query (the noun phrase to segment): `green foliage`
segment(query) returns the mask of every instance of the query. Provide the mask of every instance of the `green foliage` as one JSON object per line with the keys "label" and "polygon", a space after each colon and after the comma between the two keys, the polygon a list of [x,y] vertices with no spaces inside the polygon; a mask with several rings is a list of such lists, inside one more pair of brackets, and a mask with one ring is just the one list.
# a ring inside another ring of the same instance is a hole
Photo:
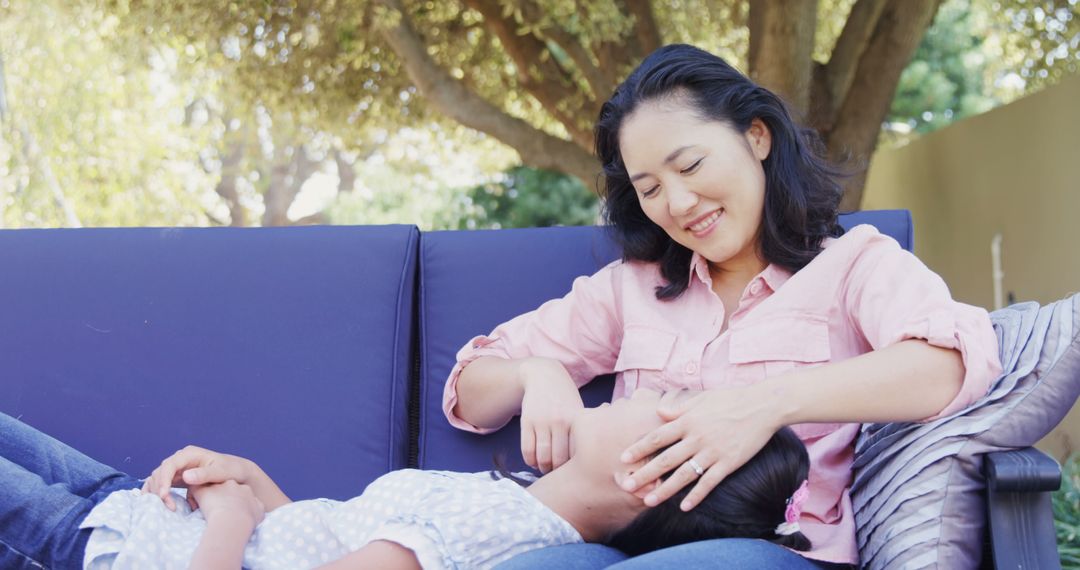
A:
{"label": "green foliage", "polygon": [[1080,73],[1080,0],[977,0],[980,8],[991,15],[993,37],[997,44],[994,56],[997,63],[1001,68],[1018,75],[1027,90],[1039,89],[1054,84],[1064,75]]}
{"label": "green foliage", "polygon": [[888,121],[905,123],[917,133],[929,132],[962,118],[987,111],[997,102],[986,94],[988,90],[986,55],[982,49],[982,40],[987,28],[986,18],[972,12],[970,0],[952,0],[942,5],[933,24],[924,37],[911,62],[902,73]]}
{"label": "green foliage", "polygon": [[[197,225],[205,221],[202,211],[208,196],[205,173],[188,168],[206,133],[184,126],[184,98],[171,79],[170,61],[158,58],[151,65],[110,48],[117,26],[116,18],[90,6],[70,6],[59,0],[0,4],[0,47],[8,107],[0,137],[0,225],[10,227],[62,226],[77,222],[86,225]],[[73,221],[64,211],[67,206],[78,219]]]}
{"label": "green foliage", "polygon": [[1063,568],[1068,569],[1080,569],[1080,454],[1075,454],[1065,464],[1063,470],[1063,480],[1061,489],[1053,494],[1053,506],[1058,546]]}
{"label": "green foliage", "polygon": [[946,0],[939,9],[933,24],[924,37],[912,60],[902,73],[887,120],[891,126],[883,134],[894,143],[907,140],[907,133],[928,133],[957,120],[984,112],[1058,80],[1064,74],[1076,72],[1080,67],[1080,2],[1072,0]]}
{"label": "green foliage", "polygon": [[377,134],[380,144],[370,155],[354,164],[357,182],[353,189],[338,193],[324,209],[329,222],[336,224],[377,224],[400,223],[414,224],[424,230],[453,229],[469,226],[467,220],[477,220],[484,212],[474,204],[463,188],[510,166],[517,159],[506,147],[489,138],[459,126],[434,123],[422,129],[403,129],[392,135],[385,132]]}
{"label": "green foliage", "polygon": [[470,189],[466,195],[477,208],[473,215],[464,217],[458,223],[458,229],[484,228],[539,227],[562,225],[590,225],[596,223],[599,210],[598,197],[575,178],[558,172],[522,167],[514,167],[496,180]]}

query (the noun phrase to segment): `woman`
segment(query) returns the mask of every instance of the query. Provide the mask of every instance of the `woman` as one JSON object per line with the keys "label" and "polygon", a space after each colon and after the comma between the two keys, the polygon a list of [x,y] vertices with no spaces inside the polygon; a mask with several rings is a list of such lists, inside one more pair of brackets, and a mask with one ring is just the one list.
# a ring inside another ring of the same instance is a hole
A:
{"label": "woman", "polygon": [[[681,509],[690,510],[715,486],[752,456],[779,426],[791,425],[807,446],[811,457],[810,499],[799,523],[813,544],[802,563],[806,568],[858,564],[849,492],[853,444],[860,422],[923,420],[957,411],[984,393],[1000,369],[994,335],[986,311],[953,301],[943,281],[891,239],[864,225],[844,234],[836,221],[841,192],[836,173],[819,155],[820,145],[813,133],[794,124],[781,100],[715,56],[690,46],[674,45],[658,49],[638,67],[603,106],[595,131],[596,149],[604,170],[604,214],[623,250],[623,259],[576,283],[569,295],[501,325],[463,347],[445,388],[444,409],[453,426],[482,433],[497,429],[520,412],[522,453],[527,463],[547,472],[572,457],[571,423],[583,406],[576,389],[597,375],[616,372],[616,398],[642,387],[664,390],[686,388],[700,393],[661,410],[667,422],[627,449],[622,458],[630,463],[664,450],[622,483],[627,492],[653,485],[664,472],[673,473],[643,499],[646,505],[657,505],[687,487]],[[702,559],[720,567],[742,564],[758,567],[778,566],[784,549],[739,541],[720,541],[659,552],[624,563],[651,566]],[[559,565],[558,552],[541,552],[546,564]]]}
{"label": "woman", "polygon": [[[401,470],[377,478],[361,495],[344,502],[321,499],[292,502],[255,463],[241,458],[189,446],[165,460],[144,483],[99,463],[5,414],[0,418],[0,568],[75,568],[104,569],[185,568],[322,569],[377,568],[487,568],[512,556],[545,546],[605,541],[637,553],[717,536],[755,538],[796,549],[810,547],[796,520],[805,498],[809,461],[805,447],[790,430],[780,430],[750,462],[714,490],[698,510],[683,513],[674,502],[647,509],[635,496],[621,491],[610,474],[625,471],[618,456],[621,448],[662,422],[656,412],[661,395],[641,389],[630,398],[581,412],[575,419],[581,438],[575,458],[533,482],[489,473]],[[173,485],[188,485],[187,502],[172,490]]]}

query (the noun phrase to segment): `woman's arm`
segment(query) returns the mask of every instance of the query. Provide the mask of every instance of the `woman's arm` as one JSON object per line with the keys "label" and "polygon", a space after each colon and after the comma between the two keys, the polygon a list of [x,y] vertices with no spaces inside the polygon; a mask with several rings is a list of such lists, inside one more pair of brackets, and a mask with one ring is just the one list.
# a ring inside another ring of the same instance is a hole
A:
{"label": "woman's arm", "polygon": [[481,357],[464,367],[457,383],[458,401],[453,410],[461,418],[478,427],[485,428],[496,428],[506,424],[513,416],[520,413],[529,383],[557,383],[577,394],[577,388],[563,366],[554,359],[535,357],[508,359],[493,357]]}
{"label": "woman's arm", "polygon": [[[684,511],[693,508],[721,481],[761,449],[776,430],[785,425],[812,422],[869,422],[922,420],[942,410],[959,392],[965,371],[960,353],[954,350],[935,347],[922,340],[909,340],[840,362],[794,371],[745,387],[713,389],[660,410],[661,415],[670,421],[630,447],[622,458],[627,462],[637,461],[671,445],[623,483],[626,490],[634,490],[657,479],[673,469],[679,468],[644,499],[647,505],[659,504],[690,483],[697,482],[682,504]],[[707,469],[700,478],[686,463],[691,458]],[[716,437],[716,434],[739,434],[735,437]]]}
{"label": "woman's arm", "polygon": [[498,427],[504,425],[514,414],[521,413],[521,426],[520,435],[522,456],[525,463],[546,473],[566,462],[572,454],[570,430],[574,418],[583,408],[583,403],[575,383],[561,363],[550,358],[532,357],[508,360],[495,357],[482,357],[466,366],[459,377],[457,386],[459,399],[454,411],[459,417],[479,427]]}
{"label": "woman's arm", "polygon": [[488,432],[502,426],[520,410],[525,390],[523,383],[524,369],[544,360],[562,363],[557,376],[576,379],[580,385],[600,374],[611,372],[617,355],[622,329],[619,296],[626,270],[620,263],[614,263],[589,276],[575,279],[570,292],[563,297],[546,302],[536,309],[500,324],[489,335],[473,338],[456,355],[457,363],[449,375],[444,392],[444,409],[452,425],[470,431]]}
{"label": "woman's arm", "polygon": [[499,325],[490,335],[473,338],[459,353],[444,388],[443,408],[451,424],[460,429],[486,434],[502,427],[516,414],[521,413],[521,450],[525,463],[546,472],[564,463],[570,455],[569,425],[583,406],[577,388],[597,375],[612,371],[618,352],[622,329],[618,297],[623,269],[622,264],[611,264],[594,275],[576,279],[570,293],[560,299],[549,301],[537,309]]}
{"label": "woman's arm", "polygon": [[383,540],[376,540],[359,549],[333,562],[320,566],[318,570],[381,570],[385,569],[406,570],[421,570],[421,567],[413,551],[399,544]]}
{"label": "woman's arm", "polygon": [[481,429],[490,429],[502,426],[519,412],[524,394],[524,386],[521,380],[521,368],[529,359],[509,359],[487,356],[473,361],[463,368],[458,379],[457,388],[458,399],[453,411],[456,416]]}
{"label": "woman's arm", "polygon": [[881,422],[922,420],[938,413],[957,396],[963,383],[965,368],[959,351],[932,346],[925,341],[912,339],[846,360],[819,367],[800,370],[766,380],[760,384],[761,398],[770,403],[781,425],[814,422]]}

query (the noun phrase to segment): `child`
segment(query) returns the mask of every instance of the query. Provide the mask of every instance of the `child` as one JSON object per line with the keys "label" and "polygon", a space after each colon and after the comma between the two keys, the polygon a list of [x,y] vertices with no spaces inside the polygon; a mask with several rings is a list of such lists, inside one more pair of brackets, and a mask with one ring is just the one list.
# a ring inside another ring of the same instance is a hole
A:
{"label": "child", "polygon": [[[488,568],[515,555],[540,547],[587,541],[607,543],[633,554],[691,541],[727,537],[760,538],[796,549],[808,549],[809,541],[798,531],[798,518],[805,492],[808,458],[802,443],[786,428],[776,434],[760,453],[715,489],[701,506],[687,513],[679,510],[679,495],[650,510],[639,497],[622,491],[616,483],[630,474],[618,456],[627,445],[662,423],[656,412],[658,393],[640,389],[632,397],[583,411],[573,422],[575,455],[566,464],[526,486],[488,472],[472,474],[413,470],[394,471],[375,480],[360,496],[344,502],[322,499],[291,502],[252,461],[189,447],[165,461],[145,483],[101,465],[13,419],[0,414],[0,477],[0,566],[7,568],[187,568],[313,568],[410,567],[415,568]],[[185,501],[170,487],[176,483],[190,487]]]}

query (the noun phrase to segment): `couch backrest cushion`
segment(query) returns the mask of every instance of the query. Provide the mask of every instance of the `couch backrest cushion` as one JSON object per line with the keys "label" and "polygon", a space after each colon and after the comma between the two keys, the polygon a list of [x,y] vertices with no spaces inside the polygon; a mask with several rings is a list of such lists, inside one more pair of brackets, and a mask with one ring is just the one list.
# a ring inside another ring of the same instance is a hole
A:
{"label": "couch backrest cushion", "polygon": [[117,229],[0,231],[0,375],[0,410],[61,439],[96,459],[137,476],[145,476],[162,458],[188,443],[249,456],[261,464],[292,497],[354,497],[372,479],[389,470],[405,466],[408,446],[407,392],[410,369],[418,230],[411,226],[272,228],[268,229]]}
{"label": "couch backrest cushion", "polygon": [[[478,436],[451,428],[441,409],[443,387],[458,350],[475,335],[489,333],[496,325],[537,307],[545,301],[566,295],[575,277],[591,274],[618,257],[618,251],[601,227],[561,227],[528,229],[434,232],[424,233],[421,239],[419,308],[421,353],[418,466],[427,469],[482,470],[490,467],[493,453],[505,452],[510,468],[521,468],[519,429],[516,419],[494,435]],[[903,248],[912,249],[912,223],[907,210],[861,212],[840,217],[846,228],[868,222],[898,240]],[[582,389],[586,405],[595,405],[610,398],[613,384],[610,376],[604,376]]]}

